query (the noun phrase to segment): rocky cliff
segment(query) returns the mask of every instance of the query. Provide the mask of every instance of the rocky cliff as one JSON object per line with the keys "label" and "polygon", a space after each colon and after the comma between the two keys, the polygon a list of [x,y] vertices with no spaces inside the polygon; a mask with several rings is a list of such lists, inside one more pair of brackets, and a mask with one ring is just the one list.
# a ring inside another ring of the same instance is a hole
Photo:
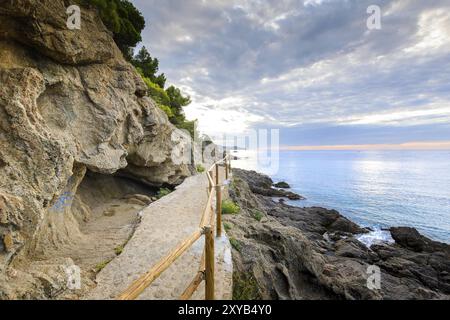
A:
{"label": "rocky cliff", "polygon": [[83,234],[79,226],[84,218],[75,214],[87,205],[76,194],[87,172],[91,174],[122,176],[151,186],[176,185],[192,172],[190,166],[174,160],[191,155],[186,136],[170,124],[166,116],[146,94],[146,86],[130,64],[126,62],[96,12],[83,9],[81,30],[69,30],[66,25],[68,2],[60,0],[19,0],[9,1],[1,0],[0,5],[0,298],[48,297],[47,284],[66,280],[61,265],[50,253],[61,247],[81,241]]}
{"label": "rocky cliff", "polygon": [[[241,206],[240,214],[223,216],[231,242],[234,247],[233,254],[235,297],[249,299],[393,299],[450,299],[450,245],[435,242],[419,234],[415,229],[402,227],[389,230],[396,243],[380,243],[367,247],[357,239],[359,235],[370,231],[360,227],[335,211],[322,208],[300,208],[277,202],[267,195],[273,183],[269,177],[250,171],[235,169],[233,182],[230,189],[230,197]],[[368,277],[374,274],[372,265],[380,269],[379,286]]]}

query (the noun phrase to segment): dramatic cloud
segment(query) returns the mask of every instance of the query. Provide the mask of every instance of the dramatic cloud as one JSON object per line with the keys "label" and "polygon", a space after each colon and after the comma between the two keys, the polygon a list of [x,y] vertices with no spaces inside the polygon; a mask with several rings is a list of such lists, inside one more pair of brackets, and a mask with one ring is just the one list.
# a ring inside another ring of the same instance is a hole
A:
{"label": "dramatic cloud", "polygon": [[[450,140],[450,4],[448,0],[433,1],[405,0],[388,1],[340,0],[204,0],[134,0],[135,5],[143,12],[147,20],[143,44],[161,61],[161,68],[173,83],[183,88],[193,98],[193,104],[185,109],[188,117],[200,119],[200,128],[211,135],[227,131],[237,132],[252,128],[281,128],[282,143],[294,145],[401,143],[412,141],[429,141]],[[382,30],[368,30],[366,23],[368,15],[366,11],[369,5],[379,5],[382,13]]]}

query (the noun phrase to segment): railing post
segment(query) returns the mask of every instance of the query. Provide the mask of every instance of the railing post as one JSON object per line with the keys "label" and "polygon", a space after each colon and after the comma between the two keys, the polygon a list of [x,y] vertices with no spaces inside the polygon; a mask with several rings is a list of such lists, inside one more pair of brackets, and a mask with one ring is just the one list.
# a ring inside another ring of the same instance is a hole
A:
{"label": "railing post", "polygon": [[214,252],[214,242],[213,231],[211,226],[206,226],[204,230],[205,230],[205,300],[215,300],[214,293]]}
{"label": "railing post", "polygon": [[[207,189],[209,193],[211,191],[212,187],[212,185],[210,180],[207,176],[208,180],[208,189]],[[207,175],[211,174],[209,173],[211,172],[207,172]]]}
{"label": "railing post", "polygon": [[217,163],[216,162],[215,169],[216,175],[215,179],[216,181],[216,185],[219,185],[220,181],[219,180],[219,167]]}
{"label": "railing post", "polygon": [[222,233],[222,197],[221,186],[219,185],[215,187],[216,189],[216,235],[217,237],[221,237]]}
{"label": "railing post", "polygon": [[[209,191],[212,192],[213,185],[209,179],[208,178],[209,182]],[[213,170],[210,170],[208,173],[211,178],[212,181],[213,178]]]}
{"label": "railing post", "polygon": [[229,173],[228,160],[226,157],[224,162],[225,168],[225,179],[228,180],[229,178]]}

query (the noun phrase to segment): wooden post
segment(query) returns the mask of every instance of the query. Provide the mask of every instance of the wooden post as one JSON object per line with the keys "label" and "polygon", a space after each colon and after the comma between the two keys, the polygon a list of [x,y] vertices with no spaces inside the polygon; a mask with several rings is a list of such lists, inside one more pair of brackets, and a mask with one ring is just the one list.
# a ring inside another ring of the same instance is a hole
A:
{"label": "wooden post", "polygon": [[[208,178],[208,191],[210,192],[212,188],[211,180]],[[206,173],[209,175],[210,173],[211,172]]]}
{"label": "wooden post", "polygon": [[[210,170],[209,173],[209,174],[212,180],[214,178],[213,171],[214,170]],[[211,181],[209,181],[209,191],[212,192],[213,184],[212,185]]]}
{"label": "wooden post", "polygon": [[216,178],[215,176],[216,181],[216,185],[219,185],[220,181],[219,183],[219,167],[217,163],[215,166]]}
{"label": "wooden post", "polygon": [[216,189],[216,235],[217,237],[221,237],[222,233],[222,199],[221,186],[219,185],[215,187]]}
{"label": "wooden post", "polygon": [[228,172],[229,168],[228,165],[228,161],[226,158],[224,162],[225,168],[225,179],[228,180],[229,178],[229,170]]}
{"label": "wooden post", "polygon": [[205,300],[215,300],[214,293],[214,252],[214,242],[213,231],[210,226],[206,226],[204,230],[205,230]]}

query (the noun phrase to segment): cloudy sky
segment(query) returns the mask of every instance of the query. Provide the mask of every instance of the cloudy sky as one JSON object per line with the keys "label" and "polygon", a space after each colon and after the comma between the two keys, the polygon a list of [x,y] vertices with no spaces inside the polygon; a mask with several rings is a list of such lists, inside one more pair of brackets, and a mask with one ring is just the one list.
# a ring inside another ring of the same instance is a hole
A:
{"label": "cloudy sky", "polygon": [[[228,132],[238,133],[253,128],[280,128],[281,144],[295,146],[365,145],[403,144],[414,142],[435,142],[450,141],[450,1],[446,0],[265,0],[131,0],[146,17],[147,26],[143,34],[143,43],[160,61],[160,69],[165,72],[170,82],[180,87],[192,97],[193,102],[186,110],[187,118],[200,120],[200,130],[212,135]],[[371,4],[381,7],[381,30],[369,30],[366,23],[368,16],[367,9]]]}

